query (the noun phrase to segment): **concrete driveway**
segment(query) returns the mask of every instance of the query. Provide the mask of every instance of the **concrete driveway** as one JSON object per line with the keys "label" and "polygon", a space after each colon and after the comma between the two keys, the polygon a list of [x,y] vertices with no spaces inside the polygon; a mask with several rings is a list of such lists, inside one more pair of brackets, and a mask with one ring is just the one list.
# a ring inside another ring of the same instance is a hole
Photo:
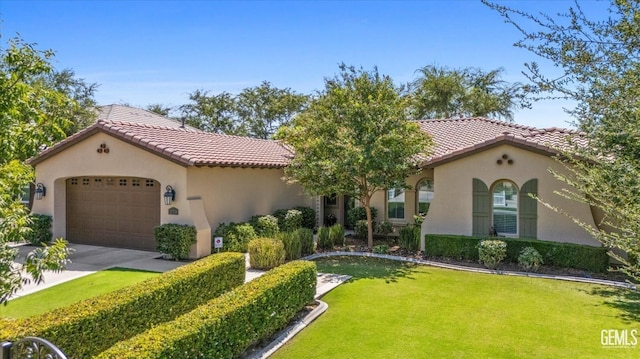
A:
{"label": "concrete driveway", "polygon": [[[69,244],[68,246],[74,250],[70,257],[71,263],[67,264],[67,269],[58,273],[46,272],[44,276],[44,283],[37,285],[33,283],[27,284],[17,293],[11,299],[35,292],[39,290],[106,269],[116,267],[162,272],[170,270],[185,264],[185,262],[179,262],[159,259],[161,253],[147,251],[113,248],[95,246],[78,244]],[[19,254],[16,262],[23,263],[27,254],[37,247],[25,245],[19,247]]]}

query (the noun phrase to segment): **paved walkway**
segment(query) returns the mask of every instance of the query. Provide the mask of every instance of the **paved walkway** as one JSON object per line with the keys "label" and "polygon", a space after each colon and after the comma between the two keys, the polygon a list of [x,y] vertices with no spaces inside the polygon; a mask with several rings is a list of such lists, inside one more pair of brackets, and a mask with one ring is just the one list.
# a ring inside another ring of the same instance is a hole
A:
{"label": "paved walkway", "polygon": [[[67,264],[67,269],[58,273],[52,272],[46,272],[44,276],[44,282],[37,285],[33,283],[24,285],[22,289],[12,296],[13,299],[36,292],[43,289],[106,269],[116,267],[144,270],[159,272],[165,272],[186,264],[185,262],[171,261],[160,259],[161,254],[157,252],[112,248],[78,244],[68,244],[74,250],[70,257],[71,263]],[[316,298],[320,297],[350,278],[349,276],[318,273]],[[265,272],[249,268],[248,257],[247,262],[246,282],[261,276]],[[26,245],[19,247],[18,263],[23,263],[27,254],[36,247]]]}

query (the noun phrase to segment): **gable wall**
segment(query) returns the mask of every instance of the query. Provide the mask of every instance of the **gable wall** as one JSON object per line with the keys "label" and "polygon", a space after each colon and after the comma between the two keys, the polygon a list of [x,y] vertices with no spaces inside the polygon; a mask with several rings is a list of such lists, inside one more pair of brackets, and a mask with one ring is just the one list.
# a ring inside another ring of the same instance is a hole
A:
{"label": "gable wall", "polygon": [[[503,145],[438,166],[434,170],[434,198],[427,217],[423,225],[423,233],[472,235],[472,179],[477,178],[483,181],[489,188],[498,180],[505,179],[513,181],[519,189],[530,179],[538,178],[538,196],[552,205],[564,210],[589,224],[595,224],[589,206],[565,199],[553,193],[554,190],[560,190],[564,184],[557,180],[548,172],[549,167],[559,170],[563,167],[550,157],[508,145]],[[537,208],[538,215],[537,226],[538,239],[594,245],[600,244],[596,241],[564,215],[555,212],[538,203]],[[505,154],[515,162],[509,166],[504,159],[502,166],[495,163]]]}
{"label": "gable wall", "polygon": [[[186,168],[103,133],[98,133],[47,159],[36,166],[36,183],[40,182],[44,184],[47,189],[46,195],[42,200],[34,201],[32,212],[53,216],[53,238],[66,237],[66,179],[73,177],[90,176],[137,177],[154,179],[161,184],[160,196],[164,194],[166,185],[170,185],[176,189],[176,199],[172,207],[179,208],[179,216],[168,215],[168,206],[161,204],[161,223],[171,223],[192,224],[190,213],[190,207],[186,199],[187,182],[186,177]],[[97,149],[104,143],[109,149],[109,153],[98,153]],[[164,201],[161,196],[158,201]]]}

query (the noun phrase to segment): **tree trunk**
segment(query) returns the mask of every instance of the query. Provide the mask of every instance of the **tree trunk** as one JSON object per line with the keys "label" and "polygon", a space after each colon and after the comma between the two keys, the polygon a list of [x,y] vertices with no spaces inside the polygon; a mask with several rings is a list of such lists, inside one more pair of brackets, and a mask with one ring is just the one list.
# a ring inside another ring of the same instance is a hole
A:
{"label": "tree trunk", "polygon": [[366,214],[367,219],[368,235],[368,246],[369,248],[373,248],[373,228],[371,215],[370,202],[370,197],[366,197],[364,202],[364,206]]}

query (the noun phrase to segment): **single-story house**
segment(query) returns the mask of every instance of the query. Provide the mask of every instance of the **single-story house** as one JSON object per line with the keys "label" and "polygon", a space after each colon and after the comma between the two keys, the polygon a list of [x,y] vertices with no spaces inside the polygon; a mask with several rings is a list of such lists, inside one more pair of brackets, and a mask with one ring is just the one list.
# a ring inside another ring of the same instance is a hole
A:
{"label": "single-story house", "polygon": [[[300,186],[285,183],[283,170],[292,154],[288,148],[275,141],[206,133],[144,110],[117,105],[103,107],[95,124],[46,149],[29,161],[36,171],[36,182],[46,189],[44,196],[34,202],[32,212],[53,216],[53,236],[66,238],[70,242],[154,250],[153,227],[165,223],[193,224],[198,232],[198,240],[191,252],[191,258],[210,254],[212,232],[221,222],[246,221],[253,215],[272,213],[275,209],[305,206],[316,209],[319,224],[331,212],[339,223],[344,223],[348,199],[343,196],[329,197],[311,197]],[[378,209],[378,220],[388,220],[398,227],[413,222],[413,214],[427,214],[422,233],[473,235],[487,235],[492,231],[505,236],[516,236],[595,245],[600,245],[569,219],[548,209],[529,197],[527,193],[534,193],[590,224],[595,223],[593,210],[585,205],[566,200],[554,194],[563,185],[548,172],[549,168],[562,168],[552,157],[556,152],[553,148],[570,136],[580,139],[580,133],[561,129],[540,129],[481,118],[419,121],[420,127],[432,136],[436,144],[432,155],[425,159],[420,173],[409,177],[406,182],[412,189],[392,189],[376,194],[371,204]]]}

